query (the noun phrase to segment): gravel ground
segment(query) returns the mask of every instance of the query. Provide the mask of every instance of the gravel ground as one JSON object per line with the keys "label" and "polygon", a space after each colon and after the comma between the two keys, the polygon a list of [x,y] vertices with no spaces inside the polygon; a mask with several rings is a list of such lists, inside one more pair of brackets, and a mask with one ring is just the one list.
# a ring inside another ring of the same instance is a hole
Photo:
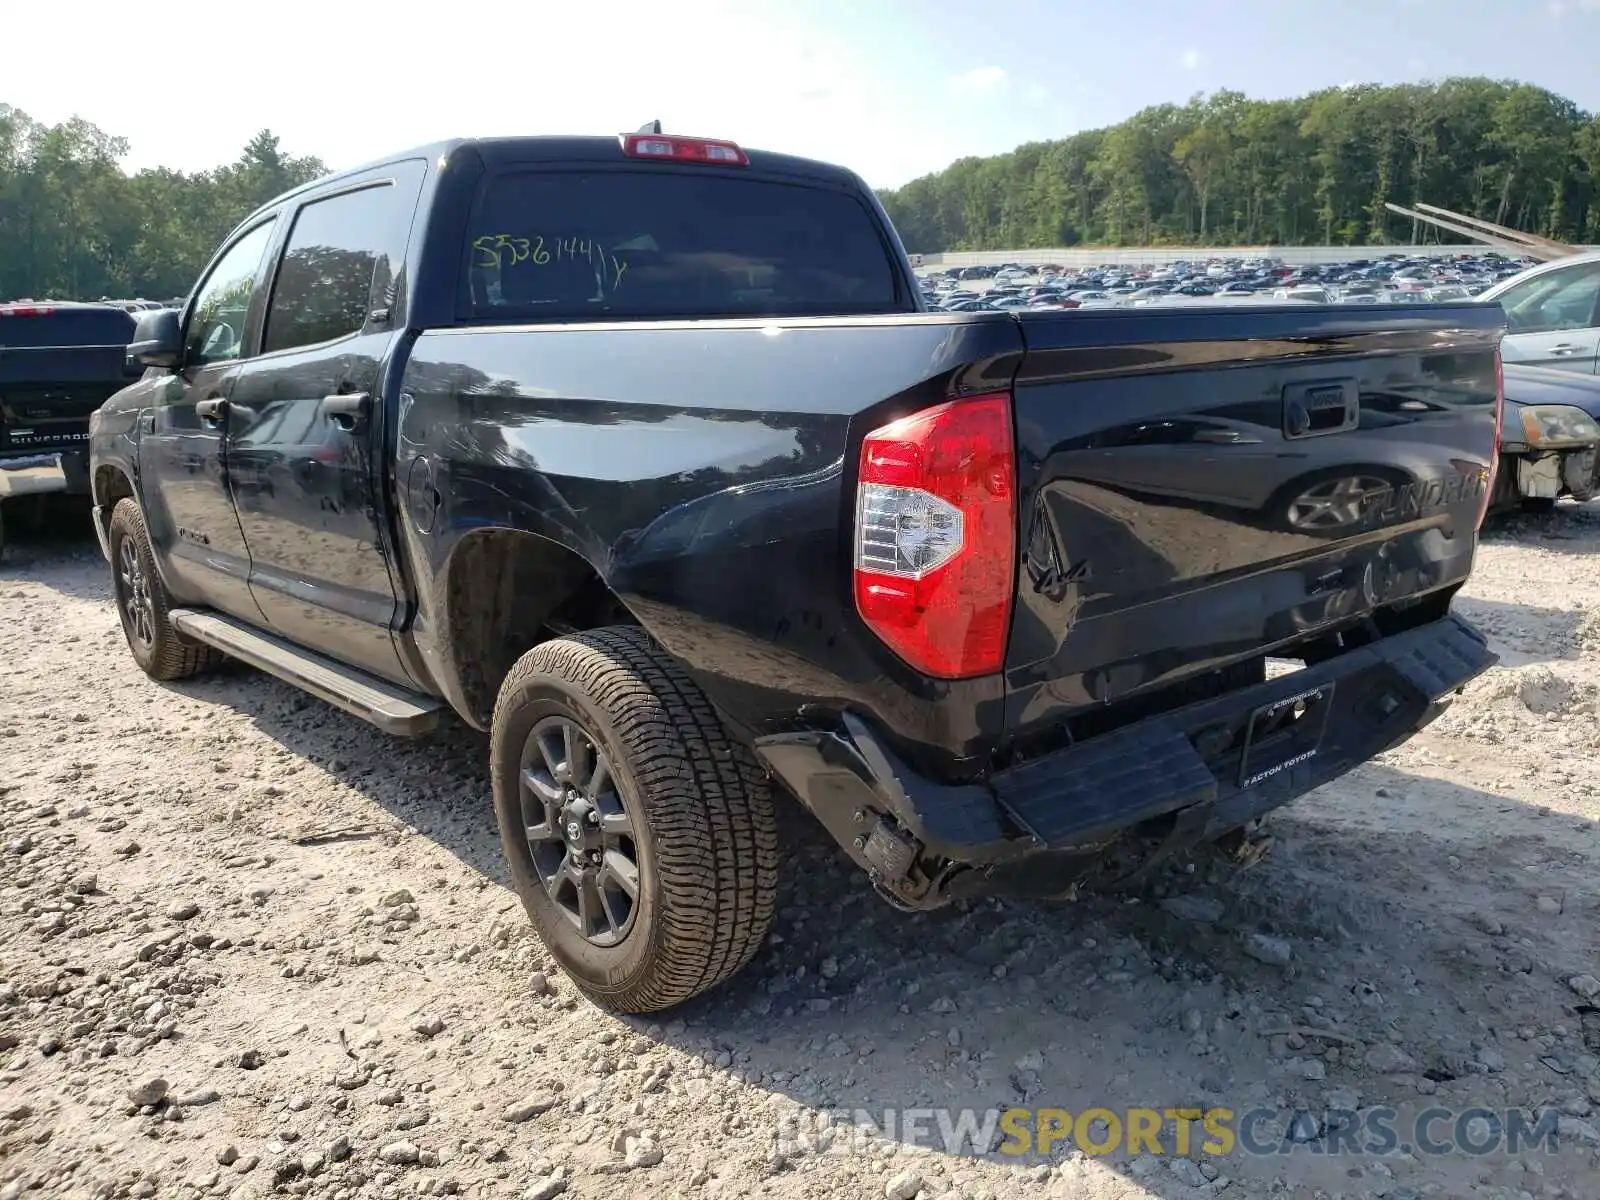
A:
{"label": "gravel ground", "polygon": [[[94,543],[60,539],[13,546],[0,574],[0,1200],[31,1197],[747,1196],[1358,1197],[1600,1196],[1600,934],[1600,756],[1596,756],[1600,630],[1600,505],[1500,525],[1459,605],[1491,633],[1505,660],[1414,742],[1274,815],[1272,852],[1250,866],[1205,857],[1171,871],[1146,895],[1043,905],[986,902],[925,917],[892,912],[797,813],[786,818],[787,879],[773,939],[735,983],[658,1022],[614,1017],[584,1002],[543,952],[506,885],[484,778],[485,738],[458,727],[402,743],[245,668],[171,687],[146,681],[125,650]],[[950,1152],[895,1129],[876,1139],[818,1135],[806,1112],[942,1106],[988,1110],[1014,1106],[1278,1109],[1253,1138],[1293,1150],[1275,1155],[1177,1153],[1088,1156],[1061,1142],[1045,1157]],[[1557,1152],[1328,1154],[1321,1113],[1389,1107],[1405,1116],[1425,1108],[1559,1109]]]}

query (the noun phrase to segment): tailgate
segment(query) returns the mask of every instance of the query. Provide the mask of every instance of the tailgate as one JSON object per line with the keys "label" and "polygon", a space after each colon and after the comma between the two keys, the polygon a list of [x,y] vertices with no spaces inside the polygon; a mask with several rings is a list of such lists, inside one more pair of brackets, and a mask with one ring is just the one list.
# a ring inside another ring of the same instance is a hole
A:
{"label": "tailgate", "polygon": [[1470,570],[1496,437],[1496,348],[1504,323],[1498,306],[1442,305],[1404,311],[1291,306],[1023,314],[1019,319],[1029,349],[1015,385],[1020,576],[1007,660],[1009,730],[1026,738],[1077,715],[1228,666],[1462,581]]}
{"label": "tailgate", "polygon": [[125,346],[98,346],[31,348],[0,346],[0,453],[76,448],[87,444],[89,417],[106,399],[129,382],[124,373]]}
{"label": "tailgate", "polygon": [[0,309],[0,442],[0,454],[77,448],[87,444],[88,417],[102,402],[130,381],[125,371],[126,346],[134,327],[132,317],[116,308],[90,306],[25,308]]}
{"label": "tailgate", "polygon": [[60,385],[43,387],[10,387],[0,384],[0,453],[80,448],[87,445],[89,416],[123,384],[112,383]]}

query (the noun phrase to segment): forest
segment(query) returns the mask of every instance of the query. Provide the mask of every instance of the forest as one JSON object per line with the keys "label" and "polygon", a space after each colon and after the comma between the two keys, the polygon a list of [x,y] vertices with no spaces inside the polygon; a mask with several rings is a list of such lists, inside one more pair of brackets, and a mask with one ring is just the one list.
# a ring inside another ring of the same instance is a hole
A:
{"label": "forest", "polygon": [[0,299],[170,298],[186,294],[228,230],[260,203],[327,170],[316,158],[286,156],[277,137],[265,129],[251,138],[236,162],[208,171],[189,173],[166,169],[124,170],[121,164],[129,149],[127,141],[78,118],[51,126],[34,120],[19,109],[0,103]]}
{"label": "forest", "polygon": [[[1253,100],[1230,90],[1146,109],[1118,125],[1019,147],[1006,155],[966,159],[880,195],[910,252],[1099,245],[1257,245],[1406,243],[1439,235],[1385,211],[1385,202],[1428,202],[1566,241],[1600,243],[1600,118],[1532,84],[1459,77],[1426,84],[1349,86],[1284,100]],[[224,234],[254,206],[326,170],[318,159],[286,155],[270,130],[251,137],[236,161],[205,172],[123,168],[129,142],[77,117],[51,126],[0,103],[0,298],[174,297],[186,293]]]}
{"label": "forest", "polygon": [[1338,87],[1287,100],[1253,100],[1234,90],[1194,96],[1187,104],[1150,107],[1119,124],[1052,141],[1025,144],[1004,155],[960,159],[942,171],[878,193],[909,251],[1051,248],[1081,245],[1352,245],[1457,240],[1388,212],[1384,203],[1429,203],[1565,241],[1600,243],[1600,118],[1544,89],[1526,83],[1455,77],[1435,83]]}

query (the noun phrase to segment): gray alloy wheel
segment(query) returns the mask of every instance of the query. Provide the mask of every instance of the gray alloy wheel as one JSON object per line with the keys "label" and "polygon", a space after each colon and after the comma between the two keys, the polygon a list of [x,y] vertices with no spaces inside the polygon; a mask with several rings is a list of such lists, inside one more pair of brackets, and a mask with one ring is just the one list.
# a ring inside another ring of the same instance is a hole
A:
{"label": "gray alloy wheel", "polygon": [[546,716],[528,733],[522,756],[520,787],[524,828],[536,870],[552,901],[586,940],[598,946],[614,946],[629,933],[637,911],[640,881],[632,803],[624,798],[606,753],[579,722],[564,716]]}

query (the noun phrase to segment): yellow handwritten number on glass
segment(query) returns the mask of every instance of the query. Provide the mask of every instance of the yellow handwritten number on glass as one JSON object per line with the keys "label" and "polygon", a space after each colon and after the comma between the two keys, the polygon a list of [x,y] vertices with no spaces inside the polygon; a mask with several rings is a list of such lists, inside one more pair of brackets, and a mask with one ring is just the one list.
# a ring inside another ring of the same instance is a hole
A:
{"label": "yellow handwritten number on glass", "polygon": [[[547,265],[553,256],[543,236],[517,237],[502,233],[481,235],[471,244],[480,256],[475,266],[481,269],[531,262],[536,265]],[[551,244],[558,262],[561,258],[583,258],[593,261],[597,253],[603,267],[608,265],[612,273],[612,287],[620,284],[627,269],[627,264],[608,255],[604,248],[589,239],[574,238],[557,238]]]}

